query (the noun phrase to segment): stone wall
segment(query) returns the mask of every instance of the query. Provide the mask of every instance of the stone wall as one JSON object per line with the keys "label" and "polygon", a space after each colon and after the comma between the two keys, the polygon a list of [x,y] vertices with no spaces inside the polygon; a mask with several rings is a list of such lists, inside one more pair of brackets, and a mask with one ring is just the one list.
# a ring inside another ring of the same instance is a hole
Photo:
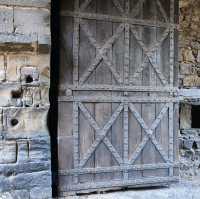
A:
{"label": "stone wall", "polygon": [[50,153],[50,139],[47,126],[47,115],[49,108],[49,101],[50,59],[50,0],[0,0],[0,198],[13,198],[34,199],[41,198],[43,199],[51,197],[51,176]]}
{"label": "stone wall", "polygon": [[[180,25],[179,42],[180,48],[179,52],[180,72],[180,87],[188,89],[198,89],[200,86],[200,0],[180,0]],[[181,130],[180,139],[180,149],[181,171],[182,176],[193,180],[195,176],[200,176],[200,169],[199,171],[200,163],[200,130],[198,129],[192,128],[192,106],[196,105],[200,105],[200,100],[191,98],[181,104],[180,111],[180,126]],[[200,116],[196,115],[195,117],[200,117]]]}

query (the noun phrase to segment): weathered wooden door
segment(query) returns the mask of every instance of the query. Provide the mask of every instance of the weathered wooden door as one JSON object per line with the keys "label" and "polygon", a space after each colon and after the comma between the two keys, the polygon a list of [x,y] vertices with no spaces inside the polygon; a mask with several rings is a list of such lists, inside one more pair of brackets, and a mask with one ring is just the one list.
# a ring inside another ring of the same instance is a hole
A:
{"label": "weathered wooden door", "polygon": [[124,187],[134,187],[164,185],[177,180],[177,148],[178,110],[176,94],[177,76],[176,59],[177,55],[176,36],[176,20],[177,0],[61,0],[60,69],[59,120],[58,130],[59,188],[61,194],[77,193],[108,189],[116,189]]}

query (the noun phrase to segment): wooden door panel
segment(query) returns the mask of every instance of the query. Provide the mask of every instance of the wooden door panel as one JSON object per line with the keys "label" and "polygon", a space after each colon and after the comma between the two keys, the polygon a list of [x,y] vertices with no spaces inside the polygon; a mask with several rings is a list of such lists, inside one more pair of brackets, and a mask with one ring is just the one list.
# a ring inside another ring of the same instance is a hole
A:
{"label": "wooden door panel", "polygon": [[178,100],[175,95],[178,71],[176,67],[177,53],[175,14],[175,0],[87,0],[61,1],[60,61],[59,108],[58,135],[59,183],[60,195],[126,187],[132,187],[164,185],[177,180],[178,171],[177,156],[177,135],[178,127],[176,119],[177,115]]}

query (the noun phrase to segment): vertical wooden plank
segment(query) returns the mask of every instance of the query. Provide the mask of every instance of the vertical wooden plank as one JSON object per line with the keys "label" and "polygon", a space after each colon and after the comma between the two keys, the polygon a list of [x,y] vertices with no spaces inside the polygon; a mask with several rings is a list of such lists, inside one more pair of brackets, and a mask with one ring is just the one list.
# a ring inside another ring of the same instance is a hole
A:
{"label": "vertical wooden plank", "polygon": [[[167,112],[163,117],[158,126],[156,129],[155,136],[158,142],[162,147],[164,149],[166,153],[168,152],[169,138],[169,127],[168,129],[169,123],[169,119],[168,110]],[[167,41],[164,40],[163,43],[160,44],[160,48],[157,49],[156,54],[156,62],[164,76],[167,77],[169,76],[165,74],[168,74],[169,68],[168,60],[169,58],[168,53],[169,55],[169,47]],[[162,28],[156,28],[156,41],[159,41],[161,38],[164,31],[164,29]],[[156,173],[161,176],[168,176],[168,169],[160,169],[155,171],[157,172]],[[166,104],[162,103],[157,103],[156,106],[156,113],[157,117],[158,115],[162,109],[162,107]],[[164,161],[160,155],[159,153],[159,156],[156,157],[156,163],[164,163]],[[160,16],[157,10],[156,15],[156,20],[158,21],[163,20],[160,18],[164,16]],[[159,78],[157,76],[156,86],[162,86],[162,84]],[[156,94],[158,98],[162,96],[164,94],[162,93],[156,93]],[[163,6],[165,7],[166,6],[162,4],[159,6]],[[160,9],[158,6],[157,9],[158,9]]]}
{"label": "vertical wooden plank", "polygon": [[[174,104],[172,103],[170,103],[169,110],[169,159],[172,164],[174,161],[174,142],[173,144],[174,136],[174,123],[173,125],[174,121]],[[173,173],[174,171],[172,166],[169,170],[169,176],[173,176]]]}
{"label": "vertical wooden plank", "polygon": [[[115,70],[119,73],[121,77],[124,77],[124,62],[125,58],[124,57],[125,42],[125,38],[123,32],[118,39],[113,43],[112,52],[112,60],[114,64],[114,66],[116,66]],[[122,158],[123,158],[123,114],[121,113],[116,120],[112,127],[112,131],[111,140],[114,147]],[[120,15],[121,11],[124,10],[124,6],[125,0],[123,0],[119,1],[120,4],[122,9],[118,8],[117,10],[117,14],[115,10],[110,12],[110,15]],[[122,172],[114,172],[112,176],[113,180],[122,180],[123,174]],[[118,23],[112,23],[112,31],[114,35],[116,31],[120,24]],[[118,103],[112,103],[112,114],[120,104]],[[121,96],[123,92],[112,92],[112,96]],[[118,85],[118,82],[114,79],[116,78],[112,77],[112,85]],[[112,158],[112,166],[119,166],[119,164]],[[116,5],[116,0],[115,3]]]}
{"label": "vertical wooden plank", "polygon": [[[128,146],[129,128],[128,130],[129,124],[129,118],[128,113],[129,109],[128,111],[129,107],[128,109],[128,103],[125,103],[124,106],[124,120],[123,124],[124,126],[124,130],[123,134],[124,132],[123,142],[124,150],[123,148],[124,156],[123,154],[124,160],[124,166],[127,166],[128,164],[129,157],[128,156],[129,151]],[[126,171],[124,171],[123,176],[124,174],[123,178],[124,176],[124,180],[128,180],[128,172]]]}
{"label": "vertical wooden plank", "polygon": [[[140,125],[136,119],[130,111],[129,112],[129,158],[134,154],[136,149],[140,143],[141,143],[143,138],[142,129]],[[141,47],[135,37],[131,33],[130,38],[130,68],[129,72],[132,76],[138,69],[138,67],[141,67],[144,57],[143,51]],[[130,171],[129,174],[129,179],[132,179],[141,178],[142,176],[143,171]],[[142,86],[142,73],[136,78],[138,79],[131,79],[131,82],[134,82],[134,85]],[[142,40],[143,31],[143,27],[139,26],[135,26],[139,39]],[[143,3],[142,1],[138,1],[139,7],[139,17],[143,19]],[[140,103],[134,103],[134,106],[140,115],[142,115],[142,104]],[[136,161],[135,164],[142,164],[142,156],[140,153],[140,155]],[[142,93],[131,93],[130,95],[137,97],[141,96]],[[130,1],[130,3],[133,3],[134,7],[132,8],[134,11],[136,4],[131,1]]]}
{"label": "vertical wooden plank", "polygon": [[[95,167],[110,167],[112,164],[112,158],[111,154],[107,148],[102,142],[98,147],[95,153]],[[100,126],[100,128],[104,126],[111,116],[112,107],[110,103],[96,103],[95,106],[95,114],[96,120]],[[97,21],[97,43],[102,46],[112,35],[112,22]],[[102,61],[96,69],[96,84],[111,84],[112,82],[112,77],[111,73],[106,64]],[[97,6],[97,13],[107,13],[112,10],[111,1],[100,0],[96,0]],[[97,182],[101,181],[110,180],[112,175],[111,174],[107,174],[101,173],[103,174],[96,174],[95,177],[95,181]],[[108,92],[101,92],[101,95],[109,95],[112,93]],[[110,140],[111,138],[111,130],[109,130],[107,136]],[[106,54],[111,60],[111,56],[110,52]]]}
{"label": "vertical wooden plank", "polygon": [[[167,111],[160,122],[157,128],[156,129],[156,138],[158,142],[166,153],[166,154],[168,153],[169,145],[169,111]],[[161,176],[168,176],[168,169],[159,169],[161,170],[157,170],[156,173]],[[157,103],[156,108],[156,113],[157,117],[158,115],[162,109],[162,107],[166,104],[164,103]],[[162,157],[159,155],[160,156],[156,157],[156,163],[165,163]],[[160,96],[159,94],[158,98]]]}
{"label": "vertical wooden plank", "polygon": [[[95,59],[96,53],[96,49],[92,47],[87,37],[81,27],[80,29],[80,33],[79,62],[79,75],[81,75],[85,72],[93,59]],[[80,120],[79,118],[80,124],[79,123],[80,135],[80,155],[82,159],[91,146],[94,141],[95,137],[95,130],[91,126],[88,121],[85,117],[84,114],[80,114]],[[96,23],[97,22],[88,20],[84,19],[88,25],[89,30],[88,31],[92,34],[95,39],[96,37]],[[80,175],[80,183],[86,183],[94,180],[94,175],[92,174],[83,174],[85,175]],[[94,103],[82,103],[94,119],[95,116],[95,107]],[[95,166],[94,157],[95,159],[95,154],[93,154],[88,161],[84,167],[85,168],[94,168]],[[85,83],[91,85],[95,84],[95,71],[93,75],[92,73],[91,75]],[[92,12],[90,11],[96,10],[96,2],[94,1],[94,2],[89,4],[91,5],[87,8],[88,12]],[[90,95],[92,91],[84,91],[84,95]],[[77,94],[81,94],[81,91],[80,93]]]}
{"label": "vertical wooden plank", "polygon": [[60,49],[60,66],[62,66],[59,70],[59,86],[60,86],[73,83],[73,46],[73,38],[74,30],[73,32],[74,26],[74,19],[71,17],[62,17],[61,19],[60,42],[61,40]]}
{"label": "vertical wooden plank", "polygon": [[[174,145],[173,141],[174,137],[174,105],[175,104],[171,103],[169,109],[169,156],[170,162],[174,162]],[[174,49],[174,37],[175,32],[174,28],[170,27],[170,86],[174,87],[174,61],[175,63],[174,54],[175,56]],[[175,23],[175,4],[174,0],[170,0],[170,21],[171,23]],[[169,176],[173,176],[174,174],[174,170],[172,166],[169,170]]]}
{"label": "vertical wooden plank", "polygon": [[[79,103],[75,102],[73,104],[73,131],[74,147],[73,157],[74,161],[74,169],[80,168],[79,167],[79,109],[78,104]],[[74,183],[78,183],[79,179],[78,180],[78,175],[74,175]]]}
{"label": "vertical wooden plank", "polygon": [[[173,86],[174,84],[174,60],[175,62],[174,57],[174,28],[172,27],[170,27],[170,86]],[[175,10],[174,5],[174,0],[170,0],[170,21],[173,25],[174,21],[174,20],[175,15],[174,17],[175,12],[174,14]]]}
{"label": "vertical wooden plank", "polygon": [[[130,26],[129,24],[125,24],[125,38],[124,61],[124,84],[127,85],[129,84],[129,76],[130,58]],[[124,119],[123,123],[124,129],[123,146],[124,146],[123,150],[124,162],[124,166],[128,165],[128,155],[129,151],[128,146],[129,128],[128,130],[129,124],[128,107],[128,103],[125,103],[124,106]],[[131,1],[127,0],[125,2],[125,9],[126,15],[128,15],[130,11],[130,2]],[[125,170],[123,174],[124,180],[128,180],[128,172],[126,171]],[[126,92],[124,92],[124,95],[126,95]]]}
{"label": "vertical wooden plank", "polygon": [[[125,52],[124,61],[124,81],[125,85],[128,85],[129,83],[129,74],[130,58],[130,26],[127,22],[127,24],[125,24],[125,47],[124,52],[125,50],[124,54]],[[128,0],[126,0],[125,5],[125,11],[127,15],[129,14],[130,10],[130,1]]]}
{"label": "vertical wooden plank", "polygon": [[[180,116],[179,113],[179,103],[175,103],[174,106],[174,120],[173,118],[174,125],[173,123],[174,127],[174,134],[173,139],[174,147],[173,145],[174,149],[174,162],[179,162],[179,137],[178,139],[179,133],[179,128],[180,130],[179,121]],[[174,176],[179,176],[179,168],[175,168],[177,169],[174,169]]]}
{"label": "vertical wooden plank", "polygon": [[[79,80],[78,74],[79,58],[79,40],[80,24],[80,19],[78,18],[74,18],[74,27],[73,44],[73,83],[74,85],[78,85],[78,78]],[[77,11],[79,10],[79,0],[75,0],[74,6],[74,10]]]}
{"label": "vertical wooden plank", "polygon": [[[156,117],[156,107],[154,103],[147,103],[142,105],[142,116],[146,124],[149,127],[149,129]],[[146,145],[143,150],[142,155],[143,164],[155,163],[156,161],[156,151],[155,147],[150,140]],[[149,63],[148,62],[148,66],[145,70],[144,68],[143,77],[143,83],[145,86],[149,86],[153,85],[155,88],[156,84],[156,75],[154,70],[151,64]],[[156,28],[144,28],[143,35],[143,40],[145,44],[148,48],[154,44],[156,37]],[[155,21],[156,11],[156,5],[155,1],[147,1],[144,5],[144,12],[143,14],[145,18],[152,17]],[[153,176],[155,175],[155,171],[154,171],[148,170],[150,171],[144,171],[143,174],[144,177]],[[155,61],[155,53],[154,53],[151,60]],[[149,92],[149,96],[154,96],[154,94],[150,93]],[[143,129],[143,136],[146,135],[146,134]]]}

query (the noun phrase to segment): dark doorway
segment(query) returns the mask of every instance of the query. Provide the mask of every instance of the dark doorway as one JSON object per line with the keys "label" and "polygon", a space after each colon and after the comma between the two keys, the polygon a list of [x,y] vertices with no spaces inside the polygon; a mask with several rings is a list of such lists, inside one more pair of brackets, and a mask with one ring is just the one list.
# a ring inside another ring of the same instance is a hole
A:
{"label": "dark doorway", "polygon": [[59,1],[55,0],[51,0],[51,37],[52,35],[51,44],[52,48],[51,49],[51,76],[50,91],[50,95],[49,97],[51,106],[50,107],[48,119],[48,125],[50,133],[51,139],[51,158],[52,178],[52,189],[53,197],[57,197],[58,195],[57,186],[58,188],[58,154],[57,133],[58,111],[58,107],[57,103],[58,93],[59,71],[59,28],[59,12],[60,10]]}
{"label": "dark doorway", "polygon": [[192,105],[192,109],[191,113],[192,117],[192,128],[199,128],[200,130],[200,105]]}

